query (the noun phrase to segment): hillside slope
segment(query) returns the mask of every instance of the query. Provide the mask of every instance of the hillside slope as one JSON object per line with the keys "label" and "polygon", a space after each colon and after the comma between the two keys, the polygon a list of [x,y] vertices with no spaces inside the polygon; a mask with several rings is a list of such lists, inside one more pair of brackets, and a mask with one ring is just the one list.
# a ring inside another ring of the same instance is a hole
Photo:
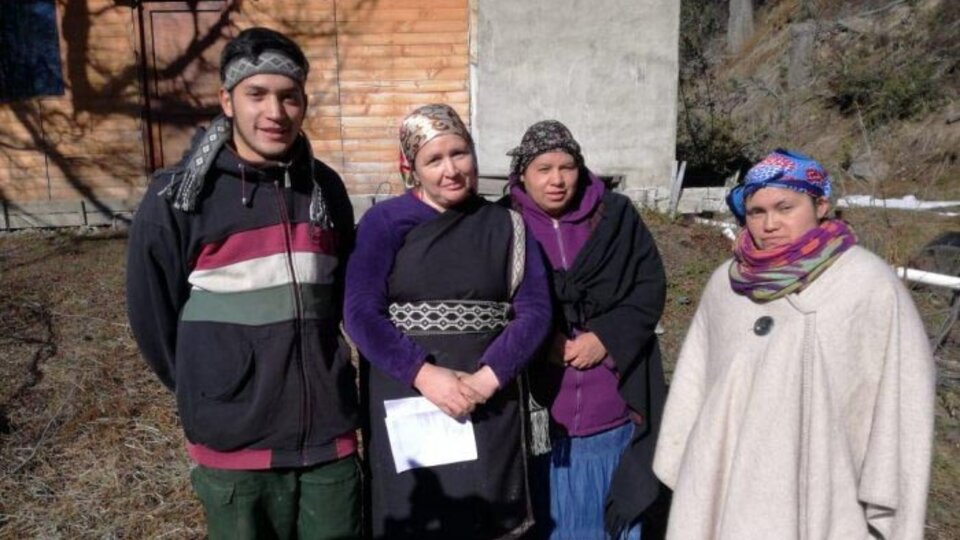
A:
{"label": "hillside slope", "polygon": [[681,53],[682,59],[678,159],[690,161],[690,167],[724,175],[777,147],[795,148],[816,157],[829,169],[841,194],[912,195],[928,199],[960,198],[960,36],[960,2],[949,0],[878,1],[790,0],[763,3],[754,11],[754,31],[740,49],[732,53],[726,41],[726,3],[709,0],[684,0]]}

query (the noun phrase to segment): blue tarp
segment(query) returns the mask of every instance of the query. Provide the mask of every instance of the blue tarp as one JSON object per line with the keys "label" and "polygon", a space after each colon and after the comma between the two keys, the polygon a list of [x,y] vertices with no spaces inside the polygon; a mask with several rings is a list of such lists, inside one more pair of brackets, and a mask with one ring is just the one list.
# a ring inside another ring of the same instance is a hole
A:
{"label": "blue tarp", "polygon": [[63,95],[64,87],[60,57],[55,4],[53,0],[0,0],[0,101],[20,100],[38,96]]}

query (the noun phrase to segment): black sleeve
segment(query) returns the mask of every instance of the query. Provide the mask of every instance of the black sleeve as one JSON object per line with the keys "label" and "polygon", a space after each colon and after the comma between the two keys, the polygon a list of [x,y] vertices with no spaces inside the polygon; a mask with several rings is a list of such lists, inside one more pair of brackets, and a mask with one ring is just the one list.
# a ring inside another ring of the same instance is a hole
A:
{"label": "black sleeve", "polygon": [[613,359],[622,378],[627,378],[645,357],[651,343],[655,338],[655,330],[664,309],[666,290],[666,279],[661,259],[653,238],[635,210],[624,212],[631,234],[631,249],[639,261],[634,275],[629,278],[633,280],[633,287],[626,297],[613,308],[588,320],[585,326],[597,335]]}
{"label": "black sleeve", "polygon": [[167,203],[158,197],[154,188],[146,193],[129,231],[127,258],[126,281],[127,310],[131,329],[144,359],[157,374],[163,384],[173,391],[176,387],[175,372],[178,314],[189,296],[189,287],[181,247],[181,241]]}

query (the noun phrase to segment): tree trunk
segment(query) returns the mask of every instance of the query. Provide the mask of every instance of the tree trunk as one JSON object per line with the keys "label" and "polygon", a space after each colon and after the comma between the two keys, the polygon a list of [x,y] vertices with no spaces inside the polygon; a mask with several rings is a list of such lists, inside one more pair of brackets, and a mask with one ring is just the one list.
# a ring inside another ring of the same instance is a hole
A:
{"label": "tree trunk", "polygon": [[729,7],[728,28],[727,32],[728,50],[732,53],[736,53],[740,51],[745,43],[749,40],[753,32],[753,0],[730,0]]}

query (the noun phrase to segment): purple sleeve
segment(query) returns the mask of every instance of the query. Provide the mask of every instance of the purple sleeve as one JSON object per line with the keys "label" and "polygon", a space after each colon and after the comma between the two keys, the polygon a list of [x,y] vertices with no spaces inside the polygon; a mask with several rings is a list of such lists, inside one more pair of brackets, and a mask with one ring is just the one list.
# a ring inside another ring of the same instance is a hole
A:
{"label": "purple sleeve", "polygon": [[412,386],[415,377],[428,355],[427,351],[408,338],[392,324],[388,317],[387,282],[397,252],[402,241],[388,224],[384,213],[371,209],[360,223],[357,234],[356,246],[347,266],[344,314],[345,329],[363,356],[375,366],[393,377]]}
{"label": "purple sleeve", "polygon": [[537,243],[527,229],[524,277],[516,292],[513,302],[514,317],[499,336],[490,344],[479,362],[480,365],[489,365],[502,386],[513,379],[533,357],[548,335],[552,322],[552,315],[549,286],[544,261]]}

